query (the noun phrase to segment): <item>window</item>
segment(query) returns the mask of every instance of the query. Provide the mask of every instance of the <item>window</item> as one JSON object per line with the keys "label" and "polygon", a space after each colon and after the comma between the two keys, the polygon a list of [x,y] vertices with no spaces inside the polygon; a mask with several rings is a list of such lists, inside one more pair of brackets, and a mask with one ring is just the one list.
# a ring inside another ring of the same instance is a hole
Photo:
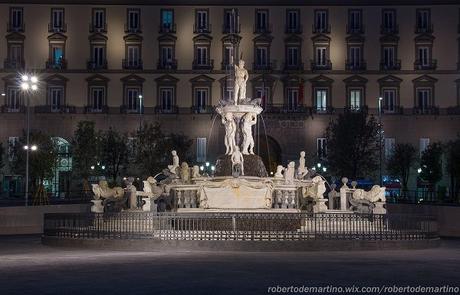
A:
{"label": "window", "polygon": [[420,9],[418,10],[417,11],[417,21],[416,19],[417,25],[416,23],[418,33],[424,33],[431,32],[431,25],[430,14],[430,10],[426,9]]}
{"label": "window", "polygon": [[91,87],[90,90],[90,107],[92,112],[102,112],[105,105],[105,87]]}
{"label": "window", "polygon": [[64,88],[62,87],[50,87],[49,90],[49,103],[52,112],[56,112],[60,111],[62,106],[63,106],[64,96]]}
{"label": "window", "polygon": [[268,23],[269,25],[268,19],[269,11],[265,9],[258,9],[256,10],[255,27],[255,32],[258,33],[263,33],[268,32]]}
{"label": "window", "polygon": [[348,24],[348,32],[349,34],[356,33],[362,33],[363,28],[362,27],[362,12],[361,10],[357,10],[351,9],[350,11],[349,9]]}
{"label": "window", "polygon": [[350,89],[349,94],[349,106],[351,110],[360,110],[361,105],[362,91],[361,89]]}
{"label": "window", "polygon": [[174,11],[171,9],[162,9],[161,12],[161,24],[162,32],[174,31]]}
{"label": "window", "polygon": [[349,64],[352,69],[355,68],[359,68],[361,64],[361,47],[357,46],[352,46],[350,47],[349,48]]}
{"label": "window", "polygon": [[7,87],[7,91],[6,104],[7,107],[9,112],[19,112],[21,105],[21,92],[19,88],[17,87]]}
{"label": "window", "polygon": [[417,88],[417,105],[419,109],[423,111],[429,109],[431,106],[431,89],[427,88]]}
{"label": "window", "polygon": [[50,46],[52,47],[51,48],[52,62],[53,66],[59,66],[61,65],[63,61],[64,49],[64,45],[62,44],[54,44]]}
{"label": "window", "polygon": [[224,52],[224,63],[227,65],[233,65],[234,61],[234,46],[232,45],[225,45]]}
{"label": "window", "polygon": [[224,33],[239,33],[239,14],[237,9],[225,9],[224,12],[224,30],[223,28]]}
{"label": "window", "polygon": [[204,9],[198,9],[200,10],[196,10],[195,28],[195,32],[198,33],[209,32],[209,17],[208,10]]}
{"label": "window", "polygon": [[327,111],[328,91],[328,89],[324,88],[315,88],[315,105],[316,111],[321,112]]}
{"label": "window", "polygon": [[424,66],[429,66],[430,62],[430,57],[429,52],[430,48],[428,47],[418,47],[418,59],[419,65]]}
{"label": "window", "polygon": [[315,61],[317,66],[326,66],[327,64],[327,47],[316,47],[315,52]]}
{"label": "window", "polygon": [[208,98],[209,89],[207,88],[195,88],[195,93],[194,106],[196,110],[200,111],[206,110]]}
{"label": "window", "polygon": [[382,90],[383,106],[382,105],[384,113],[385,112],[392,113],[396,111],[396,101],[397,89],[384,89]]}
{"label": "window", "polygon": [[8,140],[8,159],[10,162],[14,160],[14,150],[17,144],[19,144],[19,137],[9,137]]}
{"label": "window", "polygon": [[383,47],[383,60],[384,68],[391,69],[395,66],[395,47],[393,46],[385,46],[387,47]]}
{"label": "window", "polygon": [[256,65],[261,66],[267,66],[268,64],[268,48],[266,47],[257,47],[256,50]]}
{"label": "window", "polygon": [[395,10],[391,10],[385,9],[382,13],[382,33],[392,33],[396,32],[396,14]]}
{"label": "window", "polygon": [[21,44],[10,44],[8,48],[10,50],[8,51],[9,63],[8,68],[13,68],[18,69],[22,67],[23,55],[23,45]]}
{"label": "window", "polygon": [[204,46],[200,46],[196,48],[197,52],[196,53],[196,60],[197,65],[207,65],[208,63],[209,58],[208,57],[208,47]]}
{"label": "window", "polygon": [[106,20],[105,9],[99,8],[97,8],[93,10],[92,25],[93,31],[105,31],[106,27]]}
{"label": "window", "polygon": [[395,147],[395,138],[385,138],[384,141],[384,151],[385,159],[388,159],[393,155]]}
{"label": "window", "polygon": [[64,9],[62,8],[53,8],[51,11],[51,31],[64,31]]}
{"label": "window", "polygon": [[327,157],[327,143],[326,138],[317,138],[316,142],[317,148],[317,154],[318,158],[323,159]]}
{"label": "window", "polygon": [[298,10],[287,10],[286,28],[286,32],[289,33],[299,33],[300,31],[300,16],[299,18],[300,11]]}
{"label": "window", "polygon": [[328,15],[328,11],[326,10],[316,10],[315,13],[315,17],[314,32],[317,33],[329,33]]}
{"label": "window", "polygon": [[141,98],[140,93],[140,89],[136,87],[130,87],[126,88],[126,109],[129,111],[139,111],[140,101]]}
{"label": "window", "polygon": [[270,88],[268,87],[255,87],[255,98],[260,98],[261,100],[261,104],[263,107],[266,106],[268,99],[266,99],[270,97]]}
{"label": "window", "polygon": [[106,65],[105,54],[105,46],[99,46],[95,45],[97,46],[93,46],[92,55],[92,59],[93,67],[97,68],[101,68],[105,66]]}
{"label": "window", "polygon": [[136,68],[140,66],[140,50],[139,46],[129,46],[127,47],[128,61],[128,67],[131,68]]}
{"label": "window", "polygon": [[168,112],[172,112],[173,108],[173,97],[174,89],[171,87],[160,87],[160,91],[159,89],[160,95],[160,106],[162,111]]}
{"label": "window", "polygon": [[127,31],[130,32],[139,32],[140,30],[140,10],[138,9],[128,9],[127,14],[127,25],[128,23]]}
{"label": "window", "polygon": [[299,100],[299,89],[297,88],[287,88],[287,109],[290,110],[295,110],[298,108]]}
{"label": "window", "polygon": [[[224,86],[223,89],[223,96],[224,100],[228,101],[229,100],[233,100],[234,96],[234,91],[232,86]],[[229,81],[228,84],[230,84],[233,82]]]}
{"label": "window", "polygon": [[422,155],[425,150],[426,150],[430,143],[430,138],[420,138],[419,141],[419,150],[420,156]]}
{"label": "window", "polygon": [[10,14],[9,31],[21,31],[24,29],[23,16],[23,8],[16,7],[12,7],[11,9],[10,7]]}
{"label": "window", "polygon": [[196,161],[199,163],[205,162],[206,160],[206,138],[197,138],[196,144],[197,143]]}
{"label": "window", "polygon": [[287,50],[287,65],[290,66],[297,66],[299,63],[299,48],[297,47],[288,47]]}

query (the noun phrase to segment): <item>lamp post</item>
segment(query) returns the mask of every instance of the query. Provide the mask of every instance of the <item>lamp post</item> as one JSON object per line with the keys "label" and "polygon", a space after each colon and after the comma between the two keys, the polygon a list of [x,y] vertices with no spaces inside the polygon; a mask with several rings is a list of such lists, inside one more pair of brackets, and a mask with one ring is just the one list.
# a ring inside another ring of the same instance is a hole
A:
{"label": "lamp post", "polygon": [[379,128],[379,183],[381,187],[383,185],[382,176],[382,102],[383,98],[379,96],[378,101],[378,108]]}
{"label": "lamp post", "polygon": [[35,76],[31,76],[26,74],[21,76],[21,88],[27,101],[26,104],[26,145],[24,148],[26,151],[26,169],[25,192],[25,206],[28,206],[29,182],[29,152],[37,150],[37,147],[34,145],[30,147],[30,93],[38,90],[38,78]]}
{"label": "lamp post", "polygon": [[138,94],[139,102],[139,130],[143,129],[142,128],[142,115],[143,111],[142,113],[143,103],[143,96],[141,93],[139,96]]}

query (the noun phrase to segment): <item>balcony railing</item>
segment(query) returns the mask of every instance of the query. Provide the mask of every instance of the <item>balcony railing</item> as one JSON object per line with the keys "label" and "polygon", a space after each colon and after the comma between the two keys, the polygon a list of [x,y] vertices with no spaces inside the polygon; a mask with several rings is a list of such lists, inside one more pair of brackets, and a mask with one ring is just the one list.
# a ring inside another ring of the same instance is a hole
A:
{"label": "balcony railing", "polygon": [[142,28],[140,24],[136,27],[133,27],[128,24],[125,24],[125,26],[124,30],[126,34],[138,34],[142,33]]}
{"label": "balcony railing", "polygon": [[107,33],[107,23],[104,23],[103,26],[99,27],[92,23],[90,23],[89,26],[89,32],[92,33]]}
{"label": "balcony railing", "polygon": [[203,26],[203,25],[200,26],[199,24],[195,23],[194,26],[194,34],[202,34],[200,33],[208,34],[212,32],[212,28],[211,24],[207,24]]}
{"label": "balcony railing", "polygon": [[7,22],[7,31],[8,33],[15,32],[19,32],[21,33],[25,31],[25,25],[26,24],[22,23],[19,25],[15,25],[10,22]]}
{"label": "balcony railing", "polygon": [[428,24],[430,25],[424,26],[417,25],[415,28],[415,33],[418,34],[432,34],[434,30],[434,28],[433,24]]}
{"label": "balcony railing", "polygon": [[414,107],[413,110],[413,114],[420,115],[439,115],[439,107],[434,106],[431,106],[427,107]]}
{"label": "balcony railing", "polygon": [[367,112],[369,108],[368,107],[367,105],[349,106],[351,105],[347,106],[344,109],[345,112]]}
{"label": "balcony railing", "polygon": [[25,67],[25,62],[22,60],[15,60],[7,58],[4,61],[4,68],[7,69],[13,69],[17,70],[24,69]]}
{"label": "balcony railing", "polygon": [[177,114],[179,109],[177,106],[163,107],[165,106],[156,106],[154,110],[156,114]]}
{"label": "balcony railing", "polygon": [[334,112],[334,108],[331,106],[326,106],[322,107],[318,106],[314,106],[312,109],[312,112],[316,114],[332,114]]}
{"label": "balcony railing", "polygon": [[346,62],[345,67],[347,71],[361,71],[366,70],[367,66],[367,64],[364,60],[354,61],[350,60],[346,60]]}
{"label": "balcony railing", "polygon": [[99,61],[91,60],[91,59],[87,61],[87,69],[90,70],[96,70],[107,69],[108,64],[106,59],[102,60],[103,61]]}
{"label": "balcony railing", "polygon": [[298,26],[294,26],[294,27],[287,25],[285,27],[285,33],[288,34],[302,34],[302,32],[303,30],[301,25],[299,24]]}
{"label": "balcony railing", "polygon": [[176,32],[176,24],[174,23],[166,23],[164,24],[160,24],[159,27],[159,33],[162,34],[168,34],[166,33],[175,34]]}
{"label": "balcony railing", "polygon": [[107,106],[103,106],[99,108],[95,108],[94,106],[85,106],[85,110],[84,108],[85,113],[94,114],[107,114],[109,111],[109,107]]}
{"label": "balcony railing", "polygon": [[21,105],[17,106],[3,105],[0,110],[1,110],[2,113],[24,113],[25,111],[25,106]]}
{"label": "balcony railing", "polygon": [[312,32],[315,34],[330,34],[331,32],[331,26],[332,25],[328,24],[325,26],[318,26],[315,24],[313,25],[312,26]]}
{"label": "balcony railing", "polygon": [[275,60],[272,60],[271,62],[264,64],[253,63],[253,70],[256,71],[263,72],[267,72],[272,71],[276,69],[276,64],[277,64]]}
{"label": "balcony railing", "polygon": [[214,109],[214,107],[210,106],[192,106],[191,108],[191,112],[197,114],[208,114],[213,113]]}
{"label": "balcony railing", "polygon": [[57,61],[49,59],[48,60],[46,63],[46,69],[59,70],[63,70],[67,68],[67,62],[66,60],[61,58],[62,59],[57,60]]}
{"label": "balcony railing", "polygon": [[157,69],[166,70],[177,70],[177,61],[176,59],[170,60],[164,60],[160,59],[157,64]]}
{"label": "balcony railing", "polygon": [[435,70],[437,66],[437,61],[436,59],[432,59],[426,63],[423,62],[419,59],[417,59],[414,63],[414,69],[417,70]]}
{"label": "balcony railing", "polygon": [[212,70],[214,66],[214,61],[213,59],[209,59],[206,63],[198,63],[197,59],[196,61],[195,59],[192,64],[192,69],[195,70]]}
{"label": "balcony railing", "polygon": [[123,69],[134,70],[139,70],[143,68],[143,63],[142,59],[133,60],[127,59],[123,59],[122,61],[122,65]]}
{"label": "balcony railing", "polygon": [[268,113],[279,113],[281,114],[286,113],[290,113],[303,114],[310,115],[311,113],[311,108],[307,107],[303,105],[299,105],[275,104],[267,104],[264,110]]}
{"label": "balcony railing", "polygon": [[224,24],[222,27],[222,33],[225,34],[239,34],[241,31],[241,24],[233,25],[233,26],[228,24]]}
{"label": "balcony railing", "polygon": [[332,68],[332,64],[330,60],[328,58],[324,64],[321,64],[317,62],[318,61],[312,60],[310,62],[310,66],[312,71],[327,70],[331,70]]}
{"label": "balcony railing", "polygon": [[351,26],[347,24],[346,28],[347,30],[347,34],[364,34],[364,27],[363,25],[359,26]]}
{"label": "balcony railing", "polygon": [[40,106],[35,106],[34,110],[36,114],[37,113],[76,113],[76,107],[74,106],[55,106],[47,105],[44,105]]}
{"label": "balcony railing", "polygon": [[123,114],[143,114],[144,112],[144,107],[141,107],[141,111],[137,105],[135,108],[130,107],[126,105],[121,105],[120,108],[120,113]]}
{"label": "balcony railing", "polygon": [[48,25],[48,32],[51,33],[63,33],[67,32],[67,24],[64,23],[59,26],[55,26],[55,25],[51,23],[49,24]]}
{"label": "balcony railing", "polygon": [[382,71],[386,71],[399,70],[401,69],[401,59],[400,61],[399,59],[392,62],[388,62],[382,61],[380,63],[380,68]]}
{"label": "balcony railing", "polygon": [[271,34],[273,30],[272,24],[254,24],[253,33],[256,34]]}
{"label": "balcony railing", "polygon": [[447,110],[446,109],[448,115],[460,115],[460,106],[455,106],[453,107],[448,107]]}
{"label": "balcony railing", "polygon": [[304,63],[292,64],[284,63],[283,68],[284,70],[289,71],[303,71],[304,69]]}
{"label": "balcony railing", "polygon": [[390,27],[383,25],[381,25],[380,30],[381,34],[386,35],[395,35],[399,33],[399,27],[400,26],[396,25]]}
{"label": "balcony railing", "polygon": [[[383,105],[381,110],[382,114],[389,115],[399,115],[404,114],[404,108],[400,106],[393,106],[392,108],[386,105]],[[378,110],[377,108],[377,112],[378,114]]]}

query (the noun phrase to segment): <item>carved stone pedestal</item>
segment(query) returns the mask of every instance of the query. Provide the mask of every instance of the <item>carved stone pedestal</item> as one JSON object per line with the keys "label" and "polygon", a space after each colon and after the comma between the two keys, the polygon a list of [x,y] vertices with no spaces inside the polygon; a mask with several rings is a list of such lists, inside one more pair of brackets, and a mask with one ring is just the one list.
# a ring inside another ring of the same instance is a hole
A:
{"label": "carved stone pedestal", "polygon": [[327,207],[326,203],[328,200],[324,198],[323,199],[319,199],[315,200],[315,205],[313,207],[313,212],[316,213],[321,213],[326,212],[328,208]]}
{"label": "carved stone pedestal", "polygon": [[91,207],[91,212],[94,213],[102,213],[104,212],[103,201],[104,200],[92,200],[90,201],[94,204]]}
{"label": "carved stone pedestal", "polygon": [[386,214],[387,212],[388,211],[384,208],[385,202],[376,202],[375,204],[375,208],[373,210],[373,214]]}
{"label": "carved stone pedestal", "polygon": [[[244,176],[267,177],[268,175],[267,171],[261,157],[256,155],[243,155],[244,161]],[[230,155],[225,155],[217,158],[216,165],[215,176],[228,176],[232,175],[232,164]]]}

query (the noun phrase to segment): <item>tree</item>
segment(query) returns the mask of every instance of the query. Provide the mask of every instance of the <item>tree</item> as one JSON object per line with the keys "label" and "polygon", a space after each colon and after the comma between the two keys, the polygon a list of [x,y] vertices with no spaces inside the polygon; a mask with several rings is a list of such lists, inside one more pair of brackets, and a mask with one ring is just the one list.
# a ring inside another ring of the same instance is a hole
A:
{"label": "tree", "polygon": [[95,123],[91,121],[79,121],[77,127],[74,133],[74,137],[72,143],[73,150],[72,153],[74,167],[77,172],[83,179],[84,186],[87,185],[88,178],[91,173],[91,166],[96,165],[98,161],[99,147],[99,138],[97,133],[95,130]]}
{"label": "tree", "polygon": [[126,169],[128,162],[128,141],[127,136],[119,133],[111,128],[109,130],[100,134],[99,139],[100,147],[99,149],[100,153],[99,157],[102,165],[104,165],[107,175],[111,178],[113,182],[116,182],[119,175],[122,169]]}
{"label": "tree", "polygon": [[417,160],[417,156],[415,147],[413,145],[406,143],[396,145],[393,152],[391,156],[387,162],[387,168],[388,172],[391,176],[399,178],[401,182],[403,194],[407,192],[409,178],[411,169],[414,165]]}
{"label": "tree", "polygon": [[[38,150],[29,152],[29,169],[30,183],[32,186],[32,190],[36,190],[36,188],[43,185],[44,180],[53,178],[54,168],[56,167],[58,156],[57,148],[50,136],[40,131],[33,131],[30,132],[30,137],[29,142],[31,146],[36,145]],[[23,148],[26,144],[26,136],[24,133],[18,143],[14,145],[13,152],[12,168],[15,174],[25,175],[26,165],[26,150]]]}
{"label": "tree", "polygon": [[450,180],[450,190],[452,197],[459,197],[460,185],[460,137],[453,141],[449,141],[446,145],[445,151],[446,153],[446,172],[448,173]]}
{"label": "tree", "polygon": [[372,174],[378,168],[379,136],[379,128],[378,124],[373,116],[368,116],[366,111],[358,112],[354,112],[346,111],[335,120],[330,122],[326,132],[328,148],[327,161],[332,173],[338,176],[345,176],[354,179]]}
{"label": "tree", "polygon": [[442,160],[443,148],[441,143],[431,143],[425,150],[422,154],[420,163],[421,165],[421,169],[420,178],[429,183],[430,187],[429,189],[433,191],[435,190],[437,182],[441,181],[442,175]]}

